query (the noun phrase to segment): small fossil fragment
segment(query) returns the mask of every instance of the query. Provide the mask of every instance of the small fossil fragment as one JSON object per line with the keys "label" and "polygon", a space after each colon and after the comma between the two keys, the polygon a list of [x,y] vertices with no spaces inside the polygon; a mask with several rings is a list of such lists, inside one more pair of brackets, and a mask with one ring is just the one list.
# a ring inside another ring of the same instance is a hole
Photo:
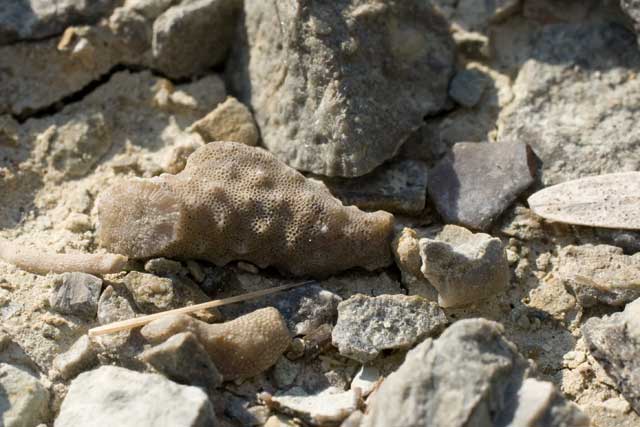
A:
{"label": "small fossil fragment", "polygon": [[286,323],[276,308],[268,307],[253,312],[228,322],[217,324],[208,324],[185,315],[179,315],[161,318],[147,325],[141,330],[141,334],[149,341],[153,343],[159,343],[178,333],[188,331],[193,333],[205,349],[216,367],[227,381],[242,378],[248,378],[256,375],[273,365],[289,346],[291,339]]}
{"label": "small fossil fragment", "polygon": [[534,213],[548,220],[572,224],[606,228],[629,229],[640,229],[640,172],[624,172],[588,177],[569,181],[549,187],[537,192],[528,198],[528,202],[531,209]]}
{"label": "small fossil fragment", "polygon": [[136,258],[158,257],[203,259],[221,266],[233,260],[248,261],[262,268],[272,266],[295,275],[326,275],[354,267],[362,267],[372,270],[391,264],[390,245],[394,216],[385,212],[366,213],[355,207],[345,207],[323,187],[311,181],[264,150],[232,142],[222,142],[203,146],[190,156],[184,170],[178,174],[122,182],[103,192],[97,202],[99,219],[98,236],[102,245],[112,251]]}

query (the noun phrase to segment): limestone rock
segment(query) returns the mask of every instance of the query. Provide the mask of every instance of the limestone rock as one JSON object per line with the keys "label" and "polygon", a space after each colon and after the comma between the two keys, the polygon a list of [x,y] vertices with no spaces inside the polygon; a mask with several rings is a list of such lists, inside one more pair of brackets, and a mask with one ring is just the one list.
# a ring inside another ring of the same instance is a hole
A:
{"label": "limestone rock", "polygon": [[60,374],[66,380],[72,379],[80,373],[94,366],[98,361],[96,351],[93,344],[87,335],[83,335],[65,352],[58,355],[53,361],[53,366]]}
{"label": "limestone rock", "polygon": [[358,409],[360,396],[357,392],[353,390],[343,391],[330,387],[320,393],[314,394],[308,394],[303,388],[295,387],[281,394],[268,397],[266,400],[267,405],[277,410],[300,418],[313,425],[333,425],[342,421],[353,412]]}
{"label": "limestone rock", "polygon": [[568,246],[559,251],[557,272],[560,279],[575,295],[579,303],[584,307],[588,307],[601,303],[617,306],[623,305],[640,297],[640,253],[633,255],[624,255],[622,248],[606,245],[588,245]]}
{"label": "limestone rock", "polygon": [[248,108],[233,97],[228,97],[225,101],[219,105],[211,112],[191,126],[190,129],[198,133],[202,137],[205,142],[220,141],[229,141],[242,143],[251,146],[257,145],[259,137],[259,133],[252,115]]}
{"label": "limestone rock", "polygon": [[446,316],[436,304],[416,296],[394,295],[383,295],[376,297],[370,297],[363,295],[356,295],[338,305],[338,320],[332,332],[332,341],[334,346],[338,347],[341,354],[364,363],[375,359],[383,350],[392,349],[406,349],[428,336],[436,334],[442,330],[447,322]]}
{"label": "limestone rock", "polygon": [[396,235],[392,243],[392,249],[395,259],[396,264],[400,270],[401,274],[401,281],[408,291],[409,295],[419,295],[431,301],[437,301],[438,294],[436,289],[432,286],[421,271],[422,261],[420,254],[419,239],[426,237],[433,237],[434,230],[416,230],[408,227],[404,227]]}
{"label": "limestone rock", "polygon": [[50,305],[54,310],[64,314],[70,314],[90,320],[96,317],[100,295],[102,287],[102,280],[92,275],[78,272],[64,273],[58,278],[59,284],[57,289],[52,292],[50,299]]}
{"label": "limestone rock", "polygon": [[35,426],[46,421],[49,415],[49,392],[37,378],[27,372],[12,365],[4,363],[0,363],[0,405],[0,424],[4,427],[28,427]]}
{"label": "limestone rock", "polygon": [[550,384],[526,379],[528,366],[526,361],[517,351],[516,347],[503,336],[504,330],[500,324],[483,319],[459,320],[451,326],[436,340],[428,339],[409,352],[404,362],[397,371],[388,376],[375,394],[363,419],[362,427],[416,427],[511,426],[588,427],[589,421],[576,406],[564,400]]}
{"label": "limestone rock", "polygon": [[174,335],[164,342],[145,351],[140,357],[161,373],[165,375],[170,379],[179,383],[201,387],[207,391],[212,391],[222,384],[222,377],[204,349],[192,332],[185,332]]}
{"label": "limestone rock", "polygon": [[582,327],[583,335],[591,353],[614,381],[617,388],[637,412],[640,412],[640,300],[636,300],[626,306],[624,311],[600,318],[590,318]]}
{"label": "limestone rock", "polygon": [[386,266],[391,262],[389,246],[393,224],[393,215],[380,211],[366,214],[355,207],[345,207],[324,188],[304,178],[300,173],[280,162],[271,154],[261,149],[234,142],[204,145],[190,156],[185,169],[177,175],[164,175],[151,179],[122,181],[103,191],[97,201],[99,222],[98,235],[101,244],[110,251],[136,258],[160,256],[199,259],[222,265],[234,260],[250,262],[262,268],[272,266],[295,275],[323,276],[357,266],[372,270]]}
{"label": "limestone rock", "polygon": [[103,366],[98,369],[79,375],[71,384],[54,424],[55,427],[84,427],[89,425],[98,427],[118,425],[124,427],[156,427],[159,423],[179,427],[205,427],[217,425],[213,408],[205,393],[198,388],[176,384],[159,375],[140,373],[113,366]]}
{"label": "limestone rock", "polygon": [[461,143],[455,144],[450,154],[438,162],[436,166],[430,171],[428,187],[429,195],[439,213],[447,223],[454,223],[474,229],[487,230],[495,219],[516,199],[518,195],[533,183],[533,154],[526,144],[501,142],[502,143]]}
{"label": "limestone rock", "polygon": [[330,176],[359,176],[369,172],[394,155],[403,142],[420,124],[424,116],[442,110],[445,103],[448,81],[453,70],[454,46],[447,23],[429,3],[418,1],[371,1],[343,0],[326,3],[249,0],[245,2],[243,21],[239,33],[240,41],[232,54],[229,76],[242,101],[251,105],[261,132],[264,145],[280,159],[297,169]]}
{"label": "limestone rock", "polygon": [[424,238],[419,241],[422,264],[421,270],[424,275],[438,292],[438,304],[443,307],[452,307],[475,303],[494,294],[505,291],[508,286],[510,274],[506,254],[502,243],[499,239],[483,233],[475,234],[461,227],[451,225],[447,225],[434,239]]}
{"label": "limestone rock", "polygon": [[378,167],[373,172],[357,178],[326,178],[322,180],[332,193],[346,205],[354,205],[365,210],[383,210],[394,213],[413,215],[421,213],[425,208],[427,181],[428,177],[426,165],[422,161],[408,160],[401,160],[388,163]]}
{"label": "limestone rock", "polygon": [[498,140],[517,141],[529,144],[542,161],[542,179],[545,186],[585,176],[636,170],[640,169],[640,153],[633,149],[640,139],[635,127],[640,115],[633,105],[637,102],[636,96],[640,91],[640,79],[635,78],[640,62],[640,55],[634,35],[622,27],[612,23],[547,25],[536,35],[531,57],[521,68],[514,85],[515,100],[500,114]]}

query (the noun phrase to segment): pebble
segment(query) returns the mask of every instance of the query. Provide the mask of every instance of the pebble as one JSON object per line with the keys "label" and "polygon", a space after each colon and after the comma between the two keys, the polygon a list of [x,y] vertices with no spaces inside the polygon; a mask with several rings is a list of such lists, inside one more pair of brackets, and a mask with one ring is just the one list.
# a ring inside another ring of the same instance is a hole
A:
{"label": "pebble", "polygon": [[513,203],[519,195],[533,183],[535,172],[533,168],[533,153],[526,144],[516,142],[482,143],[463,142],[454,145],[451,152],[437,163],[429,172],[428,193],[438,212],[446,223],[452,223],[478,230],[487,230],[503,211]]}
{"label": "pebble", "polygon": [[212,111],[204,117],[193,124],[189,129],[196,132],[208,143],[215,141],[229,141],[242,143],[251,146],[257,145],[259,138],[259,132],[249,108],[233,97],[228,97],[224,102],[220,104]]}
{"label": "pebble", "polygon": [[180,262],[172,260],[165,258],[152,258],[145,263],[144,269],[149,273],[159,276],[163,276],[180,275],[185,273],[185,269]]}
{"label": "pebble", "polygon": [[207,353],[193,333],[189,332],[183,332],[172,336],[164,342],[147,350],[141,354],[140,358],[151,365],[158,371],[170,379],[179,383],[201,387],[206,391],[212,391],[222,384],[222,377]]}
{"label": "pebble", "polygon": [[141,373],[113,366],[103,366],[98,369],[80,374],[71,384],[54,424],[55,427],[110,427],[114,426],[125,427],[154,427],[160,424],[175,427],[208,427],[216,424],[215,414],[211,403],[204,392],[198,388],[176,384],[157,374]]}
{"label": "pebble", "polygon": [[46,421],[49,415],[49,392],[39,380],[25,370],[19,368],[5,363],[0,363],[0,425],[4,427],[22,427],[35,426]]}
{"label": "pebble", "polygon": [[130,271],[124,279],[124,283],[131,294],[136,305],[143,313],[153,313],[163,311],[170,309],[175,298],[173,282],[171,279],[150,274],[134,271]]}
{"label": "pebble", "polygon": [[96,351],[93,344],[87,335],[83,335],[65,352],[58,355],[53,361],[53,366],[65,380],[70,380],[82,372],[96,365],[98,361]]}
{"label": "pebble", "polygon": [[95,319],[97,312],[99,299],[102,286],[102,280],[92,275],[79,272],[74,272],[70,273],[65,273],[58,277],[56,281],[58,285],[57,289],[53,291],[50,297],[50,305],[52,309],[60,313],[74,315],[88,320]]}
{"label": "pebble", "polygon": [[453,225],[446,225],[434,239],[424,238],[419,241],[422,264],[421,270],[424,275],[438,292],[438,304],[443,307],[456,307],[474,303],[506,290],[508,286],[510,274],[507,257],[502,243],[499,239],[483,233],[474,233],[464,228]]}
{"label": "pebble", "polygon": [[465,69],[457,73],[450,82],[449,91],[449,96],[458,103],[465,107],[470,108],[476,105],[479,101],[490,79],[477,69]]}
{"label": "pebble", "polygon": [[376,297],[371,297],[363,295],[356,295],[338,305],[338,320],[332,332],[332,341],[334,346],[338,347],[341,354],[364,363],[375,359],[383,350],[398,349],[407,349],[424,338],[438,333],[443,329],[447,322],[446,316],[436,304],[418,296],[392,295],[384,295]]}

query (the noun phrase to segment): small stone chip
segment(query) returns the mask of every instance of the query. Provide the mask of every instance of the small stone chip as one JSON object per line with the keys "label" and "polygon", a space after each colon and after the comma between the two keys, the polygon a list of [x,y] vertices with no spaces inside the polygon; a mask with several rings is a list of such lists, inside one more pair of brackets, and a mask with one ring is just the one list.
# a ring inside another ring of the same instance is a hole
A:
{"label": "small stone chip", "polygon": [[72,314],[87,319],[94,319],[96,315],[98,307],[98,302],[102,285],[102,280],[92,275],[78,272],[64,273],[58,279],[59,285],[58,289],[53,292],[50,298],[50,305],[56,311],[65,314]]}

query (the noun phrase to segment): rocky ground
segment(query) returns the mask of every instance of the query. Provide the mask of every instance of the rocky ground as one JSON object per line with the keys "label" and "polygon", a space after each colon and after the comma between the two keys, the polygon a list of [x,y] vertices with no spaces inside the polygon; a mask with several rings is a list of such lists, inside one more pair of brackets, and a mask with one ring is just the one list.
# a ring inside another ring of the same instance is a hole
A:
{"label": "rocky ground", "polygon": [[[640,68],[640,3],[632,0],[439,0],[427,1],[338,0],[334,2],[239,0],[67,0],[55,2],[14,0],[0,6],[0,259],[0,291],[0,426],[346,426],[640,426],[639,326],[640,242],[639,232],[552,223],[534,215],[525,200],[538,189],[584,176],[639,170]],[[304,280],[312,283],[261,298],[162,320],[132,330],[89,338],[88,329],[116,321]],[[122,271],[89,274],[79,271],[33,274],[55,254],[104,254],[107,250],[130,257]]]}

